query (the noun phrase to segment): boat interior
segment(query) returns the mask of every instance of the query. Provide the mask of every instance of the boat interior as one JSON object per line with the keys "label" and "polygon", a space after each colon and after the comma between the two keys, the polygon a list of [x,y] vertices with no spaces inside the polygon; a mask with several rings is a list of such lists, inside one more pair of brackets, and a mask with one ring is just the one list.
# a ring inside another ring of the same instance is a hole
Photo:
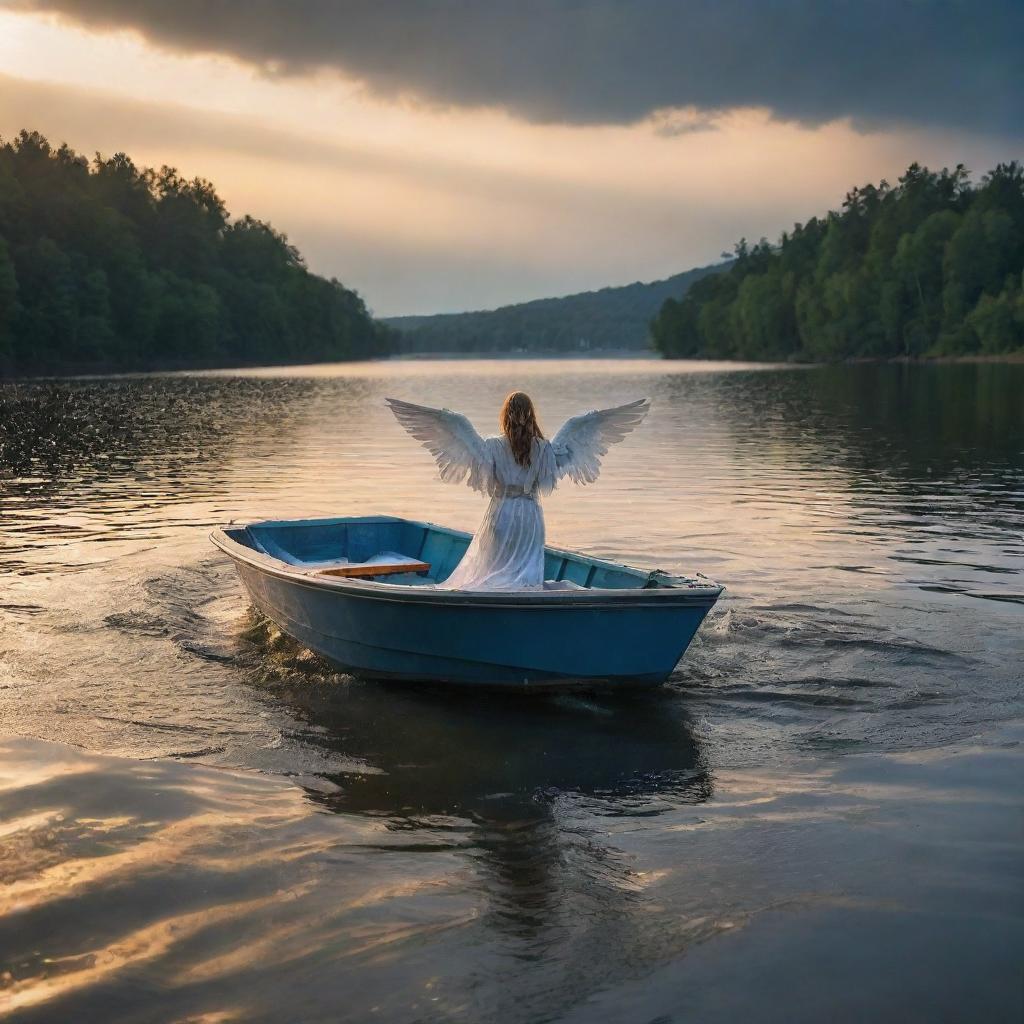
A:
{"label": "boat interior", "polygon": [[[379,583],[407,586],[442,583],[459,563],[471,539],[469,534],[425,523],[384,516],[376,517],[264,522],[226,527],[224,533],[237,544],[266,555],[312,576],[358,578]],[[557,589],[640,589],[667,585],[665,574],[635,569],[572,552],[548,548],[545,552],[545,585]]]}

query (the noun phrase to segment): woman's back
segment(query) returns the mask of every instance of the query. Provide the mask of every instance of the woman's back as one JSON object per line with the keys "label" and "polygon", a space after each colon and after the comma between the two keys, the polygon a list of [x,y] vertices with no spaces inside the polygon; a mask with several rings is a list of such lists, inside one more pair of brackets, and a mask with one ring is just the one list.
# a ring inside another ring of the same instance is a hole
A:
{"label": "woman's back", "polygon": [[569,419],[550,442],[542,436],[530,397],[514,391],[505,402],[500,418],[503,434],[482,439],[466,417],[446,409],[435,409],[393,399],[387,401],[401,424],[435,456],[442,480],[466,483],[491,497],[484,519],[459,565],[439,587],[470,590],[529,589],[543,587],[545,530],[539,498],[551,492],[562,477],[589,484],[598,478],[603,454],[643,420],[649,404],[644,399],[614,408],[589,412]]}
{"label": "woman's back", "polygon": [[493,460],[495,481],[500,486],[533,487],[543,474],[546,463],[550,461],[550,442],[540,438],[534,439],[530,460],[526,465],[520,464],[516,459],[509,441],[507,437],[500,435],[487,438],[485,442]]}

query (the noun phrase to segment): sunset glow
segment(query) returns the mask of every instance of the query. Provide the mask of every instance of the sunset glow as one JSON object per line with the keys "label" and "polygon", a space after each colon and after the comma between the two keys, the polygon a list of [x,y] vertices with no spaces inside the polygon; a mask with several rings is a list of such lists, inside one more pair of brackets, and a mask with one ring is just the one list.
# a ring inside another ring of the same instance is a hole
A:
{"label": "sunset glow", "polygon": [[898,176],[913,159],[937,166],[964,161],[983,170],[1005,155],[1005,139],[935,126],[857,131],[846,117],[815,126],[780,120],[767,109],[747,106],[704,115],[694,109],[661,111],[632,124],[537,124],[500,109],[380,96],[334,70],[275,77],[229,57],[161,49],[132,30],[94,31],[50,15],[0,10],[0,134],[7,137],[28,126],[86,153],[126,151],[139,165],[170,165],[214,181],[233,214],[252,213],[287,233],[318,273],[337,276],[358,290],[378,315],[477,308],[668,275],[715,260],[741,236],[773,238],[816,206],[822,212],[852,184]]}

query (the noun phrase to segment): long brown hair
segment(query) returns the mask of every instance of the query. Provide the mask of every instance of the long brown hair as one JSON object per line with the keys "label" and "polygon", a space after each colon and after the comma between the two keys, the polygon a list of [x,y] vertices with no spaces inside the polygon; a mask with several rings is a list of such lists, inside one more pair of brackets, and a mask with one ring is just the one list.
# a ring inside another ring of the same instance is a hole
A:
{"label": "long brown hair", "polygon": [[509,442],[513,457],[520,466],[529,466],[534,439],[543,439],[544,436],[538,423],[534,406],[529,396],[523,392],[515,391],[508,395],[502,407],[499,419],[500,425]]}

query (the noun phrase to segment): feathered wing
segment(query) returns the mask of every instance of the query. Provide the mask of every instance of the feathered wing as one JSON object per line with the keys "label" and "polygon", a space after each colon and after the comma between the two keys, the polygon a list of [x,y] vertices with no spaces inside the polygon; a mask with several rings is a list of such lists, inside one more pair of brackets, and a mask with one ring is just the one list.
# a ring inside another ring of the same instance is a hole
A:
{"label": "feathered wing", "polygon": [[438,409],[422,406],[388,397],[386,401],[401,425],[431,453],[438,465],[441,479],[446,482],[460,483],[468,479],[469,486],[477,490],[486,490],[492,473],[493,460],[484,441],[465,416],[447,409]]}
{"label": "feathered wing", "polygon": [[578,484],[592,483],[599,477],[602,459],[611,445],[620,441],[643,421],[650,408],[650,400],[645,398],[624,405],[603,410],[596,410],[568,419],[551,442],[559,477],[568,477]]}

